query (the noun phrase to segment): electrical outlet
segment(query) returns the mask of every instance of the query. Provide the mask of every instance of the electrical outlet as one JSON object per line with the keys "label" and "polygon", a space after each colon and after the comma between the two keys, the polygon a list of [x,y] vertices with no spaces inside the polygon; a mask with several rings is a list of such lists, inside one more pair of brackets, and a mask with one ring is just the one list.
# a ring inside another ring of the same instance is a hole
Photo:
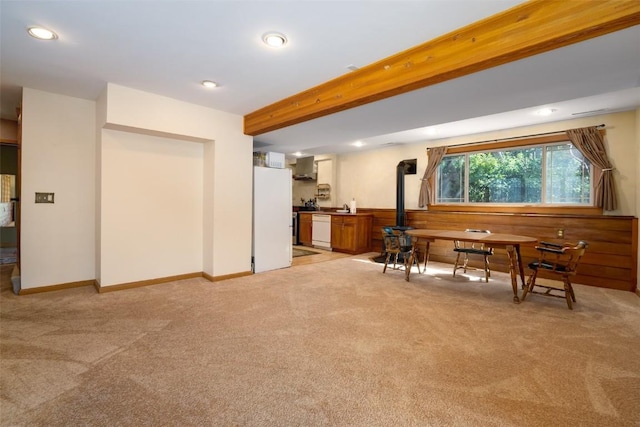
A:
{"label": "electrical outlet", "polygon": [[564,238],[564,229],[557,229],[557,237],[560,238]]}
{"label": "electrical outlet", "polygon": [[54,193],[42,193],[36,192],[35,195],[35,203],[54,203]]}

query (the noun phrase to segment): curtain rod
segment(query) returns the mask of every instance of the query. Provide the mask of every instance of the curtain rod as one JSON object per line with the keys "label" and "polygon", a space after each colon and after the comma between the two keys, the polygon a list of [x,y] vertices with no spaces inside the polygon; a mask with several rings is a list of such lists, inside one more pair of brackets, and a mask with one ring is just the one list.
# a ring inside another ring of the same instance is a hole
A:
{"label": "curtain rod", "polygon": [[[468,145],[473,145],[491,142],[499,142],[503,141],[520,139],[534,137],[556,134],[566,133],[566,129],[565,131],[557,131],[549,132],[534,134],[512,137],[504,138],[492,139],[481,141],[459,144],[451,145],[447,147],[458,147]],[[594,127],[598,128],[602,128],[606,126],[605,124],[601,124]]]}

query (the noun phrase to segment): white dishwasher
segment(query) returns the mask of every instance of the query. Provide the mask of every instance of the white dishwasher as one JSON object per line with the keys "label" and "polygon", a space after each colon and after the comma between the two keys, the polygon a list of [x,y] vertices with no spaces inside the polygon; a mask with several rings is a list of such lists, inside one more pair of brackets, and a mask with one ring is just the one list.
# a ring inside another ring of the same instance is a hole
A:
{"label": "white dishwasher", "polygon": [[312,246],[324,249],[331,250],[331,215],[313,214],[312,217]]}

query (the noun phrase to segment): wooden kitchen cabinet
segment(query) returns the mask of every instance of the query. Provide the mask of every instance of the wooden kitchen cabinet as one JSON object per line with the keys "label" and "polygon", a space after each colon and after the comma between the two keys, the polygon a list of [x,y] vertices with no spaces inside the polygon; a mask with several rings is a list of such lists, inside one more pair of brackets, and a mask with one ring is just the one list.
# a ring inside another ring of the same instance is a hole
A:
{"label": "wooden kitchen cabinet", "polygon": [[368,252],[370,247],[372,228],[372,214],[332,214],[331,235],[331,246],[334,251],[356,254]]}
{"label": "wooden kitchen cabinet", "polygon": [[312,246],[312,213],[298,212],[299,230],[299,240],[302,245],[308,246]]}

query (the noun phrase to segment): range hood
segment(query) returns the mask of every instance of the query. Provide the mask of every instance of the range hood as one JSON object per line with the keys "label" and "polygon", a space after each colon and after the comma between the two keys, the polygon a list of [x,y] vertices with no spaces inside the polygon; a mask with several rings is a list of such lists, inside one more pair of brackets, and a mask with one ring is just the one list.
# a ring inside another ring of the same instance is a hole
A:
{"label": "range hood", "polygon": [[317,171],[316,166],[314,161],[314,157],[306,157],[297,159],[293,179],[297,180],[306,181],[315,181],[317,176]]}

